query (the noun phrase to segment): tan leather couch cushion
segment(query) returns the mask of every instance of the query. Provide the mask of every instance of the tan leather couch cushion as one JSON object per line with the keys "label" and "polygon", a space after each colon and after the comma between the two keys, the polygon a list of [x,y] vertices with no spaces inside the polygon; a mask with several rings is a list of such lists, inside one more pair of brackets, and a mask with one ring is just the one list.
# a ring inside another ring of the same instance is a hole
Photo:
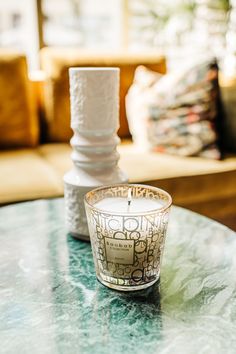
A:
{"label": "tan leather couch cushion", "polygon": [[21,150],[9,151],[2,151],[0,154],[0,204],[8,203],[26,200],[30,200],[40,198],[54,197],[55,196],[62,195],[63,191],[63,186],[58,175],[50,165],[40,155],[37,151],[37,149],[19,149]]}
{"label": "tan leather couch cushion", "polygon": [[[213,218],[218,218],[225,214],[232,215],[236,215],[236,156],[227,158],[223,161],[208,160],[203,158],[177,157],[164,154],[141,152],[132,144],[128,143],[124,143],[119,146],[118,150],[121,156],[119,165],[128,175],[131,183],[144,183],[162,188],[166,190],[172,195],[174,203],[178,205],[183,206]],[[70,158],[71,150],[69,144],[47,144],[39,147],[40,153],[49,163],[55,170],[61,180],[62,180],[64,173],[72,167],[72,163]]]}
{"label": "tan leather couch cushion", "polygon": [[34,97],[32,97],[31,87],[28,78],[26,60],[25,56],[17,53],[8,51],[1,49],[0,52],[0,148],[15,147],[32,147],[38,144],[38,118],[36,114]]}
{"label": "tan leather couch cushion", "polygon": [[43,48],[40,52],[42,68],[46,74],[46,80],[44,85],[46,118],[49,132],[48,140],[56,142],[68,142],[72,135],[70,127],[69,87],[68,68],[72,66],[78,66],[85,67],[94,66],[98,67],[103,66],[119,67],[121,71],[120,82],[120,126],[119,133],[120,137],[125,137],[129,136],[129,132],[125,109],[125,97],[129,87],[132,82],[135,70],[138,65],[143,64],[152,70],[165,73],[166,69],[164,58],[157,53],[145,54],[133,54],[125,53],[121,54],[83,51],[82,49],[48,48]]}

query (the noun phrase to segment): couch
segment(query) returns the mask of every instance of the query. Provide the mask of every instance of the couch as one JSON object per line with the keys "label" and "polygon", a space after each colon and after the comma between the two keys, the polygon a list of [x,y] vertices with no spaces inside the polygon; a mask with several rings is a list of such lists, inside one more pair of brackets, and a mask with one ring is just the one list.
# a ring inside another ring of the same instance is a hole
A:
{"label": "couch", "polygon": [[131,182],[150,184],[165,189],[172,195],[174,204],[185,207],[217,220],[235,229],[236,201],[236,154],[226,155],[223,161],[217,161],[194,157],[179,157],[149,152],[140,152],[131,141],[125,113],[125,103],[124,99],[133,77],[135,68],[142,63],[151,69],[164,73],[166,69],[164,58],[157,53],[137,55],[119,54],[104,54],[83,52],[76,49],[59,49],[45,48],[40,52],[42,71],[45,79],[32,81],[28,79],[26,60],[24,55],[14,52],[0,51],[0,205],[42,198],[50,198],[63,196],[63,174],[71,168],[72,164],[70,159],[71,149],[68,143],[72,133],[69,124],[69,109],[68,66],[117,66],[121,68],[120,136],[122,141],[118,149],[120,156],[120,165],[127,173]]}

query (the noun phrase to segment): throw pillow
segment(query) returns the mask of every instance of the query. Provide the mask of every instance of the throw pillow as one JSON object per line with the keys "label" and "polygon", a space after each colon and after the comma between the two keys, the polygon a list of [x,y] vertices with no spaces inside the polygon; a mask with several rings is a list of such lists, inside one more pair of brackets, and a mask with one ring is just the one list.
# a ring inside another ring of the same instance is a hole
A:
{"label": "throw pillow", "polygon": [[158,152],[162,152],[184,156],[199,156],[217,159],[221,158],[221,154],[218,145],[217,121],[219,97],[218,80],[218,67],[216,61],[212,59],[189,65],[182,70],[164,75],[154,73],[142,66],[137,68],[134,79],[134,82],[130,89],[126,98],[126,103],[127,115],[130,129],[134,142],[141,146]]}

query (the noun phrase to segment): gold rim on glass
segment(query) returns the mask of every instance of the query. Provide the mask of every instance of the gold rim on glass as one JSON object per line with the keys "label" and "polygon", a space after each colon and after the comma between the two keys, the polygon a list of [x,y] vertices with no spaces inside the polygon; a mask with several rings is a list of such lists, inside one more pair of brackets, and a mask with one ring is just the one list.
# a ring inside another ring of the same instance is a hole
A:
{"label": "gold rim on glass", "polygon": [[[169,209],[172,204],[172,199],[169,193],[159,188],[143,184],[112,184],[96,188],[86,193],[85,198],[84,196],[84,201],[87,206],[94,209],[99,212],[103,212],[104,214],[117,215],[121,216],[124,215],[134,216],[151,214],[156,213],[162,213],[168,209]],[[167,203],[168,204],[160,208],[158,208],[143,212],[124,212],[126,211],[118,212],[111,212],[108,210],[102,210],[89,202],[89,197],[93,194],[100,191],[104,190],[108,190],[109,188],[113,188],[116,187],[122,187],[127,188],[138,187],[151,190],[156,193],[159,193],[165,195]]]}

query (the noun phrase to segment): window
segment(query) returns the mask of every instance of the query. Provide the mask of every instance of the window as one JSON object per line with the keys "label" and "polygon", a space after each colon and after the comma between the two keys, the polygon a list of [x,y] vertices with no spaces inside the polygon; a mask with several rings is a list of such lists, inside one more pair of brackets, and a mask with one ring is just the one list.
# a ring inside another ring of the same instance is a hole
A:
{"label": "window", "polygon": [[39,65],[38,52],[40,45],[39,26],[38,22],[37,1],[35,0],[9,0],[5,1],[0,1],[0,46],[7,48],[13,48],[21,51],[27,54],[29,67],[32,70],[38,69]]}
{"label": "window", "polygon": [[214,3],[200,0],[175,0],[171,1],[161,0],[8,0],[0,2],[0,46],[9,47],[15,47],[24,51],[28,56],[31,70],[39,68],[38,51],[43,45],[52,46],[76,46],[99,50],[113,51],[132,50],[157,50],[165,52],[169,57],[173,54],[183,56],[183,48],[211,48],[215,55],[224,55],[225,35],[227,28],[227,13],[229,6],[229,0],[215,0]]}
{"label": "window", "polygon": [[66,46],[75,45],[87,48],[97,48],[101,49],[118,48],[120,44],[120,33],[121,29],[120,18],[121,17],[120,4],[123,2],[119,0],[101,0],[97,1],[91,0],[43,0],[42,5],[44,17],[44,40],[46,45],[54,46],[55,45],[61,45]]}

